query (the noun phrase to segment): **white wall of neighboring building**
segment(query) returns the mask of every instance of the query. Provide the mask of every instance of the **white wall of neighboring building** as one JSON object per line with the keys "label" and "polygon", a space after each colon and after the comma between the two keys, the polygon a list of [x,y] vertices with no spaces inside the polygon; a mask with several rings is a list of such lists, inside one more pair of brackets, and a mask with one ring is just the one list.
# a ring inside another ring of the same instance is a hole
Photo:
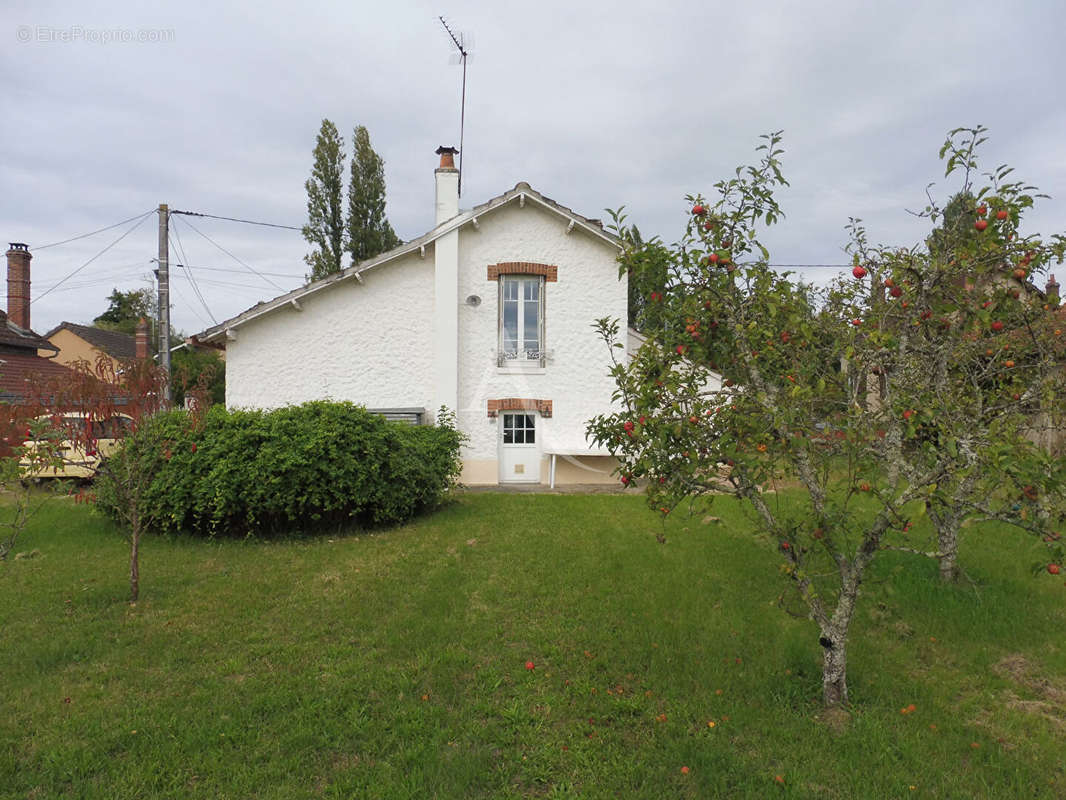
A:
{"label": "white wall of neighboring building", "polygon": [[227,376],[226,403],[228,407],[274,408],[316,399],[347,400],[373,408],[419,407],[433,411],[433,247],[428,245],[424,260],[416,252],[363,274],[363,284],[352,278],[300,299],[301,312],[288,306],[235,327],[236,340],[227,341]]}

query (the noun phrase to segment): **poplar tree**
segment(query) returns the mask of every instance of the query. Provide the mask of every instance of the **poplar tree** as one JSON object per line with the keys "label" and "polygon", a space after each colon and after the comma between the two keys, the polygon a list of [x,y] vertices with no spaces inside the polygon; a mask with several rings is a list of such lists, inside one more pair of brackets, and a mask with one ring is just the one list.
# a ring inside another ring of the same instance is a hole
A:
{"label": "poplar tree", "polygon": [[351,255],[353,264],[364,261],[395,247],[401,243],[387,219],[385,212],[385,185],[383,161],[372,147],[367,129],[363,126],[356,126],[353,136],[353,153],[348,194],[347,250]]}
{"label": "poplar tree", "polygon": [[311,269],[308,280],[318,280],[342,269],[342,258],[345,248],[345,228],[342,201],[344,160],[344,142],[335,125],[328,119],[323,119],[313,153],[313,164],[311,176],[306,182],[308,221],[302,228],[302,233],[306,241],[316,248],[303,259]]}

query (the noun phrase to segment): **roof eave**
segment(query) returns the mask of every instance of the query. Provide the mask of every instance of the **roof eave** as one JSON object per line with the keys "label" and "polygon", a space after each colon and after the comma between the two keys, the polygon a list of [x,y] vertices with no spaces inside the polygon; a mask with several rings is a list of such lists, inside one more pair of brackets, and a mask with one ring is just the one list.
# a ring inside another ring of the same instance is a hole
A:
{"label": "roof eave", "polygon": [[611,246],[620,249],[622,245],[617,237],[592,224],[584,217],[546,198],[527,184],[520,184],[513,189],[497,197],[447,220],[421,236],[373,259],[350,267],[340,272],[292,291],[247,310],[190,338],[196,342],[207,344],[217,343],[229,331],[335,284],[353,277],[362,283],[361,274],[399,258],[421,250],[443,236],[481,216],[522,198],[536,202],[544,208],[568,218],[578,227]]}

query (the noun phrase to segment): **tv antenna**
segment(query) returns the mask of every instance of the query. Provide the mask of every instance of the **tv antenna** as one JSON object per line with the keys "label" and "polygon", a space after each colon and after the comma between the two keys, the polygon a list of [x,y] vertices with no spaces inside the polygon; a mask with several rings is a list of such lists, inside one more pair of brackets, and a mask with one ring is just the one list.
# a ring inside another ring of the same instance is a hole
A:
{"label": "tv antenna", "polygon": [[463,162],[465,117],[465,88],[467,63],[470,56],[469,48],[473,46],[472,37],[468,34],[454,32],[442,15],[437,17],[457,49],[457,53],[453,54],[450,60],[451,64],[460,64],[462,68],[462,83],[459,162],[458,193],[461,197],[462,166]]}

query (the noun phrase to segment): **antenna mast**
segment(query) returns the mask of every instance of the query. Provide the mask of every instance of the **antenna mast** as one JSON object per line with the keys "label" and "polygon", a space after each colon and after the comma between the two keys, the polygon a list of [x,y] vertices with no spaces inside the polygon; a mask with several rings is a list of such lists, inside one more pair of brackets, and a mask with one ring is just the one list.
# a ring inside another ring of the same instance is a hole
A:
{"label": "antenna mast", "polygon": [[461,114],[459,160],[458,193],[461,197],[462,177],[462,170],[464,147],[465,112],[465,90],[467,62],[469,54],[463,43],[463,37],[461,33],[458,37],[448,25],[443,16],[437,17],[457,49],[462,70]]}

